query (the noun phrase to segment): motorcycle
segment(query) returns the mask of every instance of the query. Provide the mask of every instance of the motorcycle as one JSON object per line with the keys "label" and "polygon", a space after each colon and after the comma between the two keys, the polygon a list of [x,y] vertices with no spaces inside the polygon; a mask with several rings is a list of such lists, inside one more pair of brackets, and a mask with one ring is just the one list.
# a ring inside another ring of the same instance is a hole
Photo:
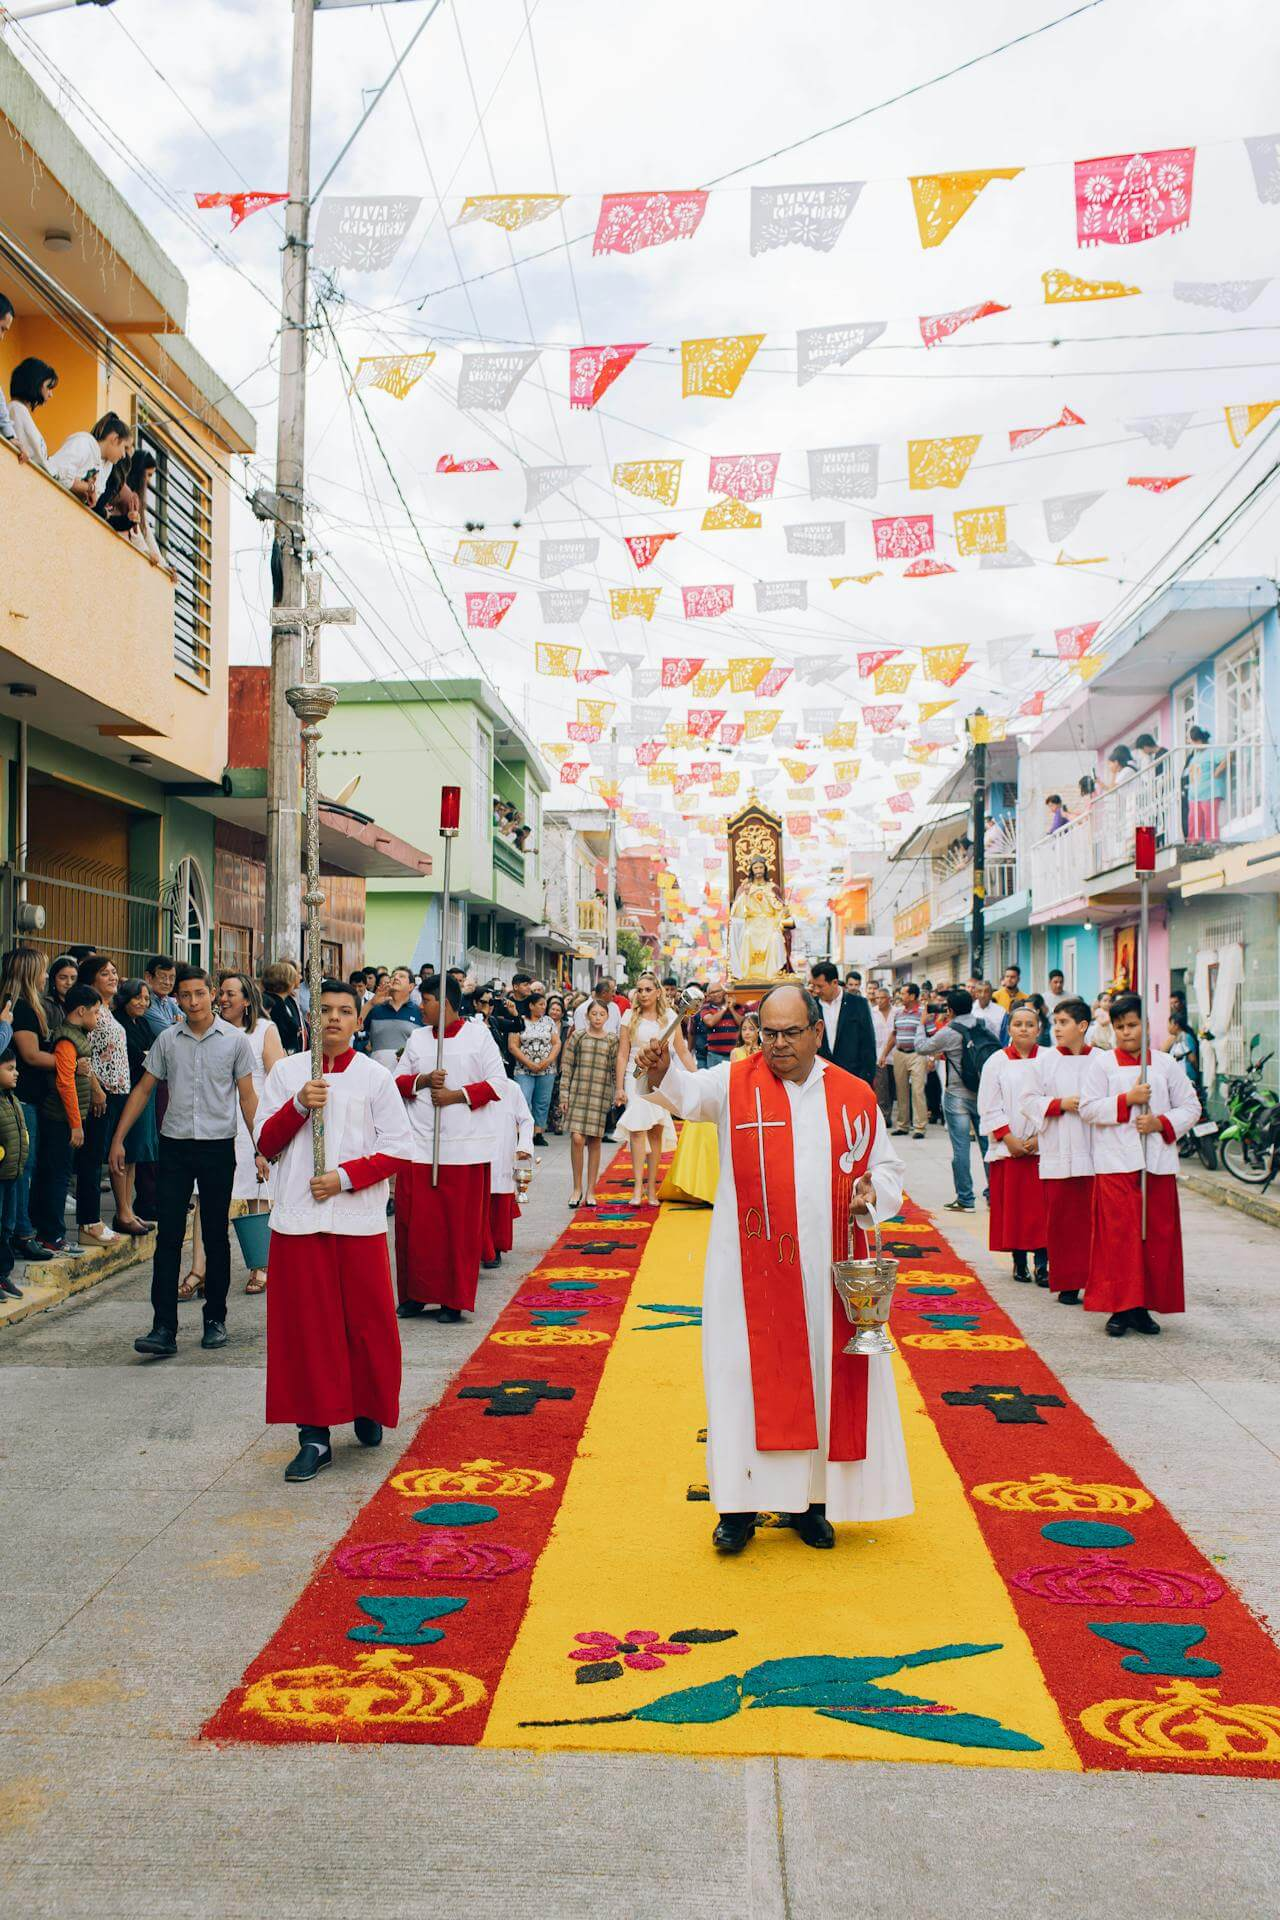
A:
{"label": "motorcycle", "polygon": [[1276,1126],[1280,1119],[1280,1095],[1261,1084],[1261,1075],[1273,1056],[1269,1054],[1259,1060],[1252,1057],[1261,1040],[1255,1033],[1250,1042],[1250,1062],[1244,1074],[1230,1077],[1226,1087],[1228,1117],[1217,1136],[1223,1166],[1244,1184],[1267,1186],[1276,1176]]}
{"label": "motorcycle", "polygon": [[1185,1161],[1198,1156],[1206,1170],[1215,1171],[1218,1166],[1218,1125],[1209,1118],[1203,1083],[1198,1070],[1184,1060],[1184,1064],[1200,1102],[1203,1118],[1178,1141],[1179,1157]]}

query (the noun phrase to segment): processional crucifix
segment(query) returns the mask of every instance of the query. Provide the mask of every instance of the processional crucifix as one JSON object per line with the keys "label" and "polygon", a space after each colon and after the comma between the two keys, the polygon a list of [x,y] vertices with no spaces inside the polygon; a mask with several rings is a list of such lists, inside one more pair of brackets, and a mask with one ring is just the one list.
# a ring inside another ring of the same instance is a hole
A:
{"label": "processional crucifix", "polygon": [[[310,1000],[311,1076],[318,1081],[323,1076],[323,1045],[320,1017],[321,982],[323,978],[321,913],[326,899],[320,885],[319,809],[317,755],[321,724],[338,699],[336,688],[319,683],[319,639],[323,625],[354,625],[357,617],[353,607],[322,607],[320,574],[312,570],[305,577],[305,596],[302,608],[272,608],[269,622],[274,630],[301,632],[303,644],[303,683],[285,689],[285,698],[301,724],[303,748],[303,784],[306,826],[305,860],[307,923],[306,973]],[[311,1110],[314,1172],[319,1176],[326,1171],[323,1109]]]}

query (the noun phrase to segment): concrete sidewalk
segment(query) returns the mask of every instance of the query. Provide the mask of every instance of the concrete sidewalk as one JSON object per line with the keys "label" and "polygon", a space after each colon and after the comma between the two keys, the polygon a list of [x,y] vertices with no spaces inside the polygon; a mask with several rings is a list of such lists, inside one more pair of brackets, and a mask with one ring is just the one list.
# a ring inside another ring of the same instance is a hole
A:
{"label": "concrete sidewalk", "polygon": [[[398,1747],[215,1748],[197,1741],[198,1726],[238,1678],[528,1268],[568,1222],[565,1142],[545,1150],[516,1258],[482,1281],[483,1314],[469,1327],[405,1323],[404,1423],[377,1455],[338,1438],[334,1470],[303,1489],[282,1484],[292,1433],[262,1426],[264,1301],[232,1293],[229,1348],[216,1355],[198,1349],[199,1305],[184,1308],[180,1357],[156,1366],[135,1361],[130,1342],[148,1323],[148,1270],[138,1267],[0,1334],[4,1422],[0,1434],[0,1880],[3,1912],[71,1920],[256,1920],[280,1910],[300,1920],[435,1920],[473,1904],[578,1920],[827,1920],[846,1909],[870,1920],[950,1919],[998,1908],[1032,1919],[1065,1911],[1128,1920],[1140,1905],[1172,1920],[1256,1920],[1280,1908],[1280,1823],[1269,1784],[1174,1776],[1011,1774],[938,1763],[745,1762]],[[1280,1325],[1275,1242],[1269,1227],[1190,1196],[1185,1206],[1191,1312],[1157,1341],[1107,1342],[1096,1323],[1008,1280],[1006,1259],[984,1255],[985,1216],[938,1215],[940,1228],[975,1264],[1085,1409],[1252,1604],[1280,1619]],[[945,1136],[933,1129],[927,1142],[902,1141],[913,1198],[935,1210],[951,1195]]]}

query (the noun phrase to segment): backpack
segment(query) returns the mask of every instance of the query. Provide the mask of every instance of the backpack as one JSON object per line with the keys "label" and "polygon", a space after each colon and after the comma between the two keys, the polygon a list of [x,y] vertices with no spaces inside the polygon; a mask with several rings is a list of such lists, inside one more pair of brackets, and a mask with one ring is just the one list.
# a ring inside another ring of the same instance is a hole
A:
{"label": "backpack", "polygon": [[1001,1050],[999,1041],[984,1021],[978,1020],[975,1024],[955,1027],[961,1038],[961,1049],[958,1071],[962,1085],[970,1092],[977,1093],[983,1069],[990,1058]]}

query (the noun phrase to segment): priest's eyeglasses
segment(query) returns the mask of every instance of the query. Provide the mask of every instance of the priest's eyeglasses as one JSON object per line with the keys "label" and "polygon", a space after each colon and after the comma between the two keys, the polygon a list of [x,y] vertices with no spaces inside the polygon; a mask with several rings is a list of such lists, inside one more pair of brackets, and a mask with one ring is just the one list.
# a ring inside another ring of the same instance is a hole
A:
{"label": "priest's eyeglasses", "polygon": [[777,1029],[760,1028],[760,1039],[762,1046],[768,1046],[783,1042],[790,1044],[796,1042],[810,1030],[808,1026],[801,1025]]}

